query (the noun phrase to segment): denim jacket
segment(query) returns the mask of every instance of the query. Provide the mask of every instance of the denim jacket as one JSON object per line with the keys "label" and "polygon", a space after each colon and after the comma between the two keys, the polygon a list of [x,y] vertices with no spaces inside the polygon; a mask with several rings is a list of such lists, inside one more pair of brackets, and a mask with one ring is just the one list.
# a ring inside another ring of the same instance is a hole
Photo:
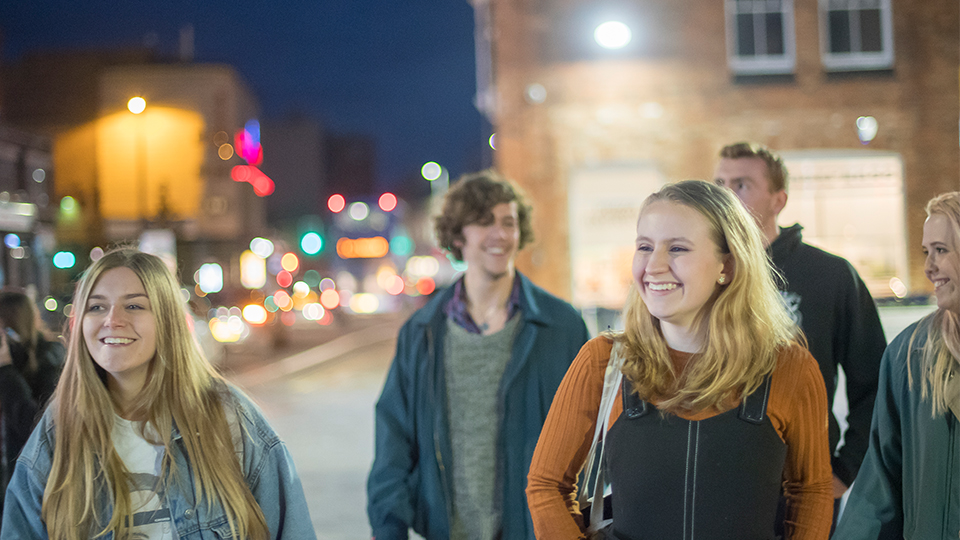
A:
{"label": "denim jacket", "polygon": [[[264,515],[272,540],[308,540],[316,538],[299,478],[288,450],[255,405],[237,389],[231,387],[226,413],[232,424],[234,417],[243,436],[236,440],[238,452],[242,452],[242,466],[245,479]],[[9,485],[3,511],[3,524],[0,540],[27,540],[48,538],[46,526],[41,517],[43,495],[52,464],[54,432],[51,407],[46,412],[21,453]],[[165,498],[178,538],[182,540],[211,540],[232,538],[226,515],[219,503],[208,509],[207,503],[196,504],[192,472],[179,431],[174,425],[172,436],[172,444],[177,473],[183,476],[166,484]],[[100,493],[100,503],[107,509],[103,515],[110,516],[111,509],[105,493]],[[113,540],[113,534],[107,534],[103,539]]]}

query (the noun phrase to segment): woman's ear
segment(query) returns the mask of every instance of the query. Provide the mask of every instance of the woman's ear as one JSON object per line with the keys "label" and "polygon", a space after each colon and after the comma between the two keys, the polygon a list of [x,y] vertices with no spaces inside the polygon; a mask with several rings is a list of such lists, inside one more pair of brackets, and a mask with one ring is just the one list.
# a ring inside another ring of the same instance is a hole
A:
{"label": "woman's ear", "polygon": [[735,262],[731,254],[728,253],[723,256],[723,267],[722,274],[724,278],[724,283],[728,284],[732,282],[734,276],[735,270]]}

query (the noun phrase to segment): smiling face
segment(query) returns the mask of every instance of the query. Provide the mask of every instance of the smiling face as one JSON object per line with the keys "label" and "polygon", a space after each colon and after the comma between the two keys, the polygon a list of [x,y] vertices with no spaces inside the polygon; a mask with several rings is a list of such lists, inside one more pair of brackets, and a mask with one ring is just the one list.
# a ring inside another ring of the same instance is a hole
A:
{"label": "smiling face", "polygon": [[672,326],[685,332],[691,330],[696,317],[717,289],[721,275],[729,279],[724,270],[724,258],[715,242],[707,219],[695,209],[670,201],[662,200],[650,204],[642,211],[637,228],[636,250],[633,262],[633,275],[642,299],[649,312],[661,322],[661,328]]}
{"label": "smiling face", "polygon": [[520,233],[517,202],[495,204],[485,220],[479,222],[465,225],[462,230],[463,241],[458,246],[462,252],[462,260],[468,264],[468,272],[481,272],[494,279],[508,275],[512,275],[520,241]]}
{"label": "smiling face", "polygon": [[156,353],[156,320],[143,284],[135,272],[129,268],[118,267],[103,272],[92,289],[82,319],[82,331],[85,344],[94,361],[108,374],[108,388],[113,392],[120,389],[126,392],[136,392],[143,387],[150,364]]}
{"label": "smiling face", "polygon": [[960,255],[956,250],[956,237],[950,221],[945,215],[936,213],[929,216],[924,224],[922,244],[925,257],[924,271],[927,277],[934,285],[938,308],[948,310],[956,314],[960,314]]}

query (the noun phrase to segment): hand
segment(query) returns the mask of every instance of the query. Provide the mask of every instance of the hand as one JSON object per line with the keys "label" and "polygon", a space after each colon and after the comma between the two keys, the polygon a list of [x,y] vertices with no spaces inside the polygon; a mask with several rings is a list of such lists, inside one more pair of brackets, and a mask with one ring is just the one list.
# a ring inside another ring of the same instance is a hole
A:
{"label": "hand", "polygon": [[841,481],[836,475],[833,475],[833,480],[832,484],[833,490],[833,495],[834,499],[838,499],[844,495],[848,488],[848,486]]}
{"label": "hand", "polygon": [[8,344],[6,332],[0,332],[0,366],[4,366],[12,363],[12,358]]}

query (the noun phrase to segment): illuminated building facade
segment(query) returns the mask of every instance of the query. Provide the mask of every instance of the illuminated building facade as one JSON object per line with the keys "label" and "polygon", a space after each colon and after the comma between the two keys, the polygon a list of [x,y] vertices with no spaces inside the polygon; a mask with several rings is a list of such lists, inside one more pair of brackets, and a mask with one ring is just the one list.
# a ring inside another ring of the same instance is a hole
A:
{"label": "illuminated building facade", "polygon": [[[791,173],[790,197],[780,224],[803,223],[805,239],[849,258],[877,296],[928,293],[919,249],[925,201],[939,193],[960,188],[960,152],[958,148],[960,15],[957,2],[897,0],[695,0],[629,0],[624,2],[472,0],[476,16],[478,104],[493,124],[497,137],[496,164],[504,174],[517,180],[532,195],[537,243],[519,256],[518,265],[546,288],[583,306],[616,307],[630,281],[629,269],[637,210],[644,197],[664,182],[690,178],[711,179],[721,146],[743,140],[761,142],[783,153]],[[617,30],[595,35],[602,22],[619,21],[630,31],[625,44],[611,50],[599,44],[624,38]]]}

